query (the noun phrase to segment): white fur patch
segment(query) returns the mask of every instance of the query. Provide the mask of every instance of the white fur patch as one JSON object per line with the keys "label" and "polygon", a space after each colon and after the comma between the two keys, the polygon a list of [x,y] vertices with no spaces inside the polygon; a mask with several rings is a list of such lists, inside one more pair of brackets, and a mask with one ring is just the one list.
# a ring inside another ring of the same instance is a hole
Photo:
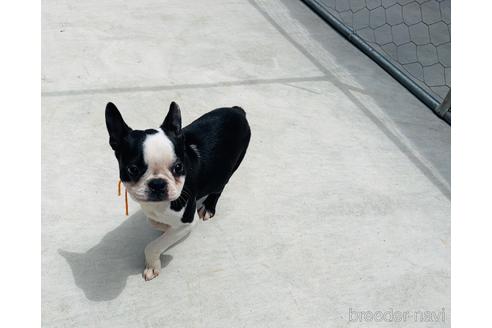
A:
{"label": "white fur patch", "polygon": [[168,170],[170,166],[174,163],[176,157],[173,144],[161,129],[158,129],[156,134],[147,135],[145,140],[143,144],[143,149],[144,161],[147,163],[149,171],[153,174],[158,174],[164,170]]}
{"label": "white fur patch", "polygon": [[175,228],[183,225],[181,219],[184,213],[186,206],[179,211],[175,211],[170,208],[171,202],[144,202],[140,204],[146,216],[150,219],[154,221],[168,225]]}

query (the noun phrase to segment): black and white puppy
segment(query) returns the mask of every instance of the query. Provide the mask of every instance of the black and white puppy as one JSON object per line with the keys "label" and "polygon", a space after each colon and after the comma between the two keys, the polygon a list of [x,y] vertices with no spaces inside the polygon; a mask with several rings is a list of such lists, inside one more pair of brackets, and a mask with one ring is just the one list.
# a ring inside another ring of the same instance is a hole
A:
{"label": "black and white puppy", "polygon": [[150,223],[157,229],[163,231],[162,235],[148,244],[145,249],[146,265],[143,274],[144,280],[151,280],[159,274],[161,267],[160,257],[161,253],[188,234],[196,223],[195,212],[201,219],[206,220],[214,216],[217,202],[225,186],[244,158],[250,139],[250,128],[244,111],[241,107],[219,108],[205,114],[184,128],[181,127],[181,113],[178,105],[172,101],[169,111],[159,129],[133,130],[126,124],[114,103],[107,103],[105,114],[110,144],[118,161],[120,178],[132,198],[140,204]]}

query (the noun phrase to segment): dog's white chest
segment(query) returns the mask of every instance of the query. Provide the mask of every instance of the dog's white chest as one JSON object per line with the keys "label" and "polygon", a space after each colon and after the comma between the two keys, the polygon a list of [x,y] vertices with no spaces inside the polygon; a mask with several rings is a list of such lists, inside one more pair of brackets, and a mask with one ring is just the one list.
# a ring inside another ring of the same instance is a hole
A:
{"label": "dog's white chest", "polygon": [[146,203],[140,203],[144,213],[149,219],[175,227],[182,225],[184,224],[181,220],[186,206],[179,211],[175,211],[170,208],[170,202],[150,202]]}

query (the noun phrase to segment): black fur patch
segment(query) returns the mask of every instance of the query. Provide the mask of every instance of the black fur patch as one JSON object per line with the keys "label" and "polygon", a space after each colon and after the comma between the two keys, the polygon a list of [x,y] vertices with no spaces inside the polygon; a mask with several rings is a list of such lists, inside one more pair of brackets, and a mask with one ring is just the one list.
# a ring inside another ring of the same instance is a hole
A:
{"label": "black fur patch", "polygon": [[[137,182],[146,171],[148,167],[144,160],[143,151],[143,144],[147,134],[143,131],[135,130],[130,132],[120,145],[118,149],[115,153],[119,163],[120,175],[120,180],[127,182]],[[130,166],[133,166],[137,168],[137,173],[130,174]]]}

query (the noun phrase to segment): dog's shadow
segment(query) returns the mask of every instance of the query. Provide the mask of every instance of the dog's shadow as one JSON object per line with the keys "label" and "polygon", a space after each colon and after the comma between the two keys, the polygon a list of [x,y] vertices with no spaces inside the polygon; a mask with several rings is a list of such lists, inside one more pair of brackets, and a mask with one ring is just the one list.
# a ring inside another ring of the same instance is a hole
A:
{"label": "dog's shadow", "polygon": [[[152,240],[163,234],[149,226],[144,215],[140,210],[127,219],[119,226],[105,235],[99,243],[84,253],[76,253],[58,249],[59,254],[66,259],[72,270],[76,286],[80,287],[88,299],[95,301],[109,301],[120,295],[126,285],[127,277],[134,275],[141,275],[144,267],[144,247]],[[161,255],[162,268],[166,267],[173,258],[169,255]]]}

